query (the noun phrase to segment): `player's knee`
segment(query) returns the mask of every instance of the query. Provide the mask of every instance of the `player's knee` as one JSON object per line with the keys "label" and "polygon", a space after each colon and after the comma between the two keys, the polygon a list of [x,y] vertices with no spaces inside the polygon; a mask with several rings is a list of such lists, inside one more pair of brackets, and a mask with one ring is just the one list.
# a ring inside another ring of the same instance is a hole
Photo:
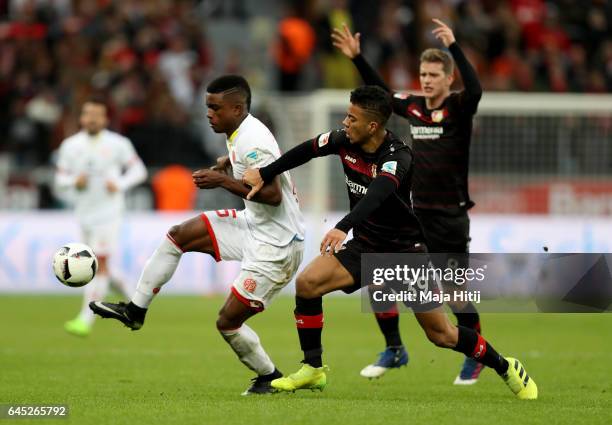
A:
{"label": "player's knee", "polygon": [[444,334],[435,330],[429,330],[427,333],[427,338],[435,345],[439,347],[444,347]]}
{"label": "player's knee", "polygon": [[309,299],[318,297],[322,296],[318,287],[319,283],[312,273],[300,273],[296,280],[296,295],[303,298]]}
{"label": "player's knee", "polygon": [[191,234],[190,234],[188,226],[183,223],[182,224],[174,225],[169,229],[167,234],[171,237],[176,245],[184,251],[188,251],[191,250],[190,243],[193,239]]}
{"label": "player's knee", "polygon": [[217,329],[222,332],[222,331],[233,330],[239,328],[242,324],[237,321],[232,319],[232,318],[225,316],[221,311],[217,319],[216,324]]}
{"label": "player's knee", "polygon": [[180,243],[182,233],[181,229],[181,225],[173,225],[168,231],[168,235],[178,243]]}
{"label": "player's knee", "polygon": [[218,313],[218,317],[216,323],[217,329],[222,332],[223,331],[234,330],[240,328],[243,324],[253,313],[245,314],[242,304],[232,304],[228,308],[227,304],[220,309]]}
{"label": "player's knee", "polygon": [[452,301],[448,301],[447,303],[453,312],[454,313],[462,312],[465,308],[467,306],[467,302],[457,301],[456,302]]}
{"label": "player's knee", "polygon": [[229,330],[230,328],[228,321],[222,316],[219,316],[216,321],[216,326],[219,331]]}

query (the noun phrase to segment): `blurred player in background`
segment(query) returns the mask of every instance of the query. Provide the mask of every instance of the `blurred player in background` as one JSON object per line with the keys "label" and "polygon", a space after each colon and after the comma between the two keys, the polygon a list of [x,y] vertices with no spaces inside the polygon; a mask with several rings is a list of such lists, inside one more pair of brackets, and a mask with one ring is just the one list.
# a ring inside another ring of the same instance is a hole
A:
{"label": "blurred player in background", "polygon": [[[420,63],[420,80],[422,95],[393,93],[393,112],[409,120],[415,161],[412,193],[415,211],[422,225],[429,253],[454,253],[460,255],[447,257],[449,264],[455,263],[460,267],[465,263],[469,249],[469,220],[468,211],[474,204],[468,194],[469,151],[472,131],[472,121],[482,95],[482,89],[475,71],[456,42],[452,30],[440,20],[433,19],[437,26],[432,32],[452,54],[452,58],[445,52],[439,49],[427,49],[422,53]],[[376,313],[376,319],[386,341],[386,347],[376,363],[366,366],[361,372],[362,376],[370,378],[380,377],[390,368],[396,368],[408,363],[408,355],[402,342],[399,330],[399,315],[395,309],[385,313]],[[379,86],[387,91],[392,92],[360,53],[360,33],[353,35],[346,25],[341,29],[333,29],[332,38],[335,46],[354,62],[365,83]],[[480,317],[472,302],[448,302],[460,325],[481,332]],[[477,381],[483,365],[467,356],[460,371],[453,384],[470,385]],[[450,88],[454,80],[453,58],[457,65],[464,84],[464,90],[457,93],[451,93]]]}
{"label": "blurred player in background", "polygon": [[[55,185],[60,195],[74,201],[76,213],[82,232],[84,242],[92,248],[99,261],[98,270],[93,280],[85,286],[82,309],[76,318],[65,323],[65,330],[73,335],[86,336],[90,333],[95,317],[88,307],[89,302],[98,299],[103,299],[107,294],[111,279],[109,269],[109,258],[116,248],[124,206],[124,192],[146,180],[147,170],[128,139],[105,128],[108,124],[107,107],[102,99],[91,99],[83,104],[80,117],[81,131],[63,141],[59,150],[55,180]],[[119,280],[112,279],[113,283],[122,294],[126,292]]]}
{"label": "blurred player in background", "polygon": [[[264,310],[283,287],[291,281],[301,262],[304,248],[304,231],[303,218],[289,173],[283,173],[274,179],[251,201],[244,200],[245,210],[228,210],[208,211],[171,228],[166,236],[146,264],[130,302],[117,304],[93,302],[89,305],[93,311],[103,317],[117,319],[135,331],[142,327],[148,307],[160,289],[172,276],[184,252],[201,252],[213,256],[216,261],[227,260],[241,261],[241,272],[233,283],[230,294],[220,312],[216,324],[220,333],[246,367],[258,374],[243,395],[271,393],[275,391],[270,384],[272,380],[282,376],[263,348],[258,336],[245,322],[255,314]],[[239,76],[227,75],[217,78],[208,85],[206,99],[208,120],[214,132],[225,134],[229,156],[218,159],[216,167],[195,171],[193,175],[194,183],[201,189],[222,188],[245,199],[251,189],[240,181],[247,167],[263,167],[280,157],[280,151],[274,136],[263,123],[250,114],[251,92],[247,81]]]}
{"label": "blurred player in background", "polygon": [[[413,157],[410,148],[384,127],[392,113],[391,95],[378,86],[362,86],[351,92],[350,105],[343,123],[344,129],[322,134],[295,147],[270,164],[260,169],[248,169],[242,180],[253,187],[250,197],[280,174],[303,164],[316,157],[338,155],[342,162],[350,205],[350,212],[325,235],[320,247],[320,255],[310,262],[297,277],[295,318],[301,348],[304,356],[303,365],[296,373],[272,381],[272,386],[284,391],[294,391],[298,389],[323,389],[327,384],[326,369],[322,362],[323,296],[339,289],[349,294],[361,288],[361,254],[374,253],[426,253],[421,227],[413,211],[411,200]],[[537,399],[537,386],[517,359],[502,357],[476,330],[460,325],[452,325],[442,306],[435,302],[410,305],[419,324],[431,342],[440,347],[454,350],[494,369],[519,399]],[[348,233],[352,228],[354,237],[343,245]]]}

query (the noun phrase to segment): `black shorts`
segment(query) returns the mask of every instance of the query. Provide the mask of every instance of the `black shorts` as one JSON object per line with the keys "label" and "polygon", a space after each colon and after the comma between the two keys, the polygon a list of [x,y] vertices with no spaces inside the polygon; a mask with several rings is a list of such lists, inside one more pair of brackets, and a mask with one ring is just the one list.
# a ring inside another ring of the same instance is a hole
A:
{"label": "black shorts", "polygon": [[[341,290],[348,294],[352,293],[364,287],[368,287],[368,289],[381,289],[381,287],[377,287],[366,282],[362,285],[361,262],[362,254],[375,253],[380,253],[380,251],[369,246],[356,239],[351,239],[340,252],[334,254],[341,264],[352,275],[354,284]],[[415,312],[428,312],[444,304],[439,300],[422,302],[420,301],[403,301],[403,304]],[[363,294],[365,302],[370,304],[370,307],[373,312],[388,311],[395,302],[382,302],[374,301],[373,292],[369,290]],[[415,244],[403,249],[399,252],[408,253],[427,253],[427,247],[422,243],[413,243]],[[388,293],[393,292],[398,293],[406,288],[399,285],[398,287],[390,286],[385,286],[384,292]],[[432,284],[429,291],[438,292],[439,288]]]}
{"label": "black shorts", "polygon": [[467,254],[469,251],[470,233],[470,221],[467,210],[463,209],[451,210],[440,210],[418,209],[414,209],[422,228],[429,253],[463,253]]}
{"label": "black shorts", "polygon": [[[414,209],[416,214],[422,227],[429,253],[432,253],[431,260],[437,267],[446,268],[465,268],[469,267],[470,220],[466,209],[457,209],[442,210]],[[458,288],[454,285],[451,285],[444,288],[455,290]],[[446,285],[449,282],[442,282]]]}
{"label": "black shorts", "polygon": [[463,209],[447,210],[414,209],[416,214],[422,227],[429,253],[436,254],[432,256],[432,261],[436,266],[444,268],[449,267],[453,268],[458,267],[468,267],[469,263],[468,255],[470,238],[469,234],[470,226],[470,222],[467,210]]}
{"label": "black shorts", "polygon": [[[350,239],[339,252],[334,254],[335,256],[346,270],[350,273],[354,281],[353,285],[342,289],[343,292],[349,294],[361,289],[361,254],[382,252],[378,249],[373,248],[356,239]],[[416,243],[411,247],[409,247],[400,251],[393,251],[396,252],[419,253],[426,253],[428,248],[422,243]]]}

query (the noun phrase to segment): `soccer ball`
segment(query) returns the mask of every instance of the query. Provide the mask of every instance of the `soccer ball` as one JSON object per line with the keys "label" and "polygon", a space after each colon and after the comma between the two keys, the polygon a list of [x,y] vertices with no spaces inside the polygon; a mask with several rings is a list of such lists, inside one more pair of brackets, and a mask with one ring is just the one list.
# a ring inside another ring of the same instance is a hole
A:
{"label": "soccer ball", "polygon": [[65,285],[72,287],[80,287],[85,285],[91,281],[96,274],[98,263],[96,256],[90,247],[81,243],[70,243],[65,245],[54,254],[53,261],[53,271],[58,280]]}

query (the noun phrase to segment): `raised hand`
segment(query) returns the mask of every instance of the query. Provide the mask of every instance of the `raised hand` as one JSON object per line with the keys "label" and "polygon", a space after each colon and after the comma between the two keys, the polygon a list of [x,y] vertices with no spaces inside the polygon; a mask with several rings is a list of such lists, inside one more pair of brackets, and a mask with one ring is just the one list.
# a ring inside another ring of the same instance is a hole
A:
{"label": "raised hand", "polygon": [[360,33],[352,34],[346,24],[343,24],[343,29],[334,28],[331,37],[333,41],[333,45],[339,49],[344,55],[352,59],[360,54]]}
{"label": "raised hand", "polygon": [[445,23],[438,19],[433,18],[432,21],[438,25],[432,32],[437,39],[441,40],[445,47],[449,47],[452,43],[456,42],[453,31]]}

